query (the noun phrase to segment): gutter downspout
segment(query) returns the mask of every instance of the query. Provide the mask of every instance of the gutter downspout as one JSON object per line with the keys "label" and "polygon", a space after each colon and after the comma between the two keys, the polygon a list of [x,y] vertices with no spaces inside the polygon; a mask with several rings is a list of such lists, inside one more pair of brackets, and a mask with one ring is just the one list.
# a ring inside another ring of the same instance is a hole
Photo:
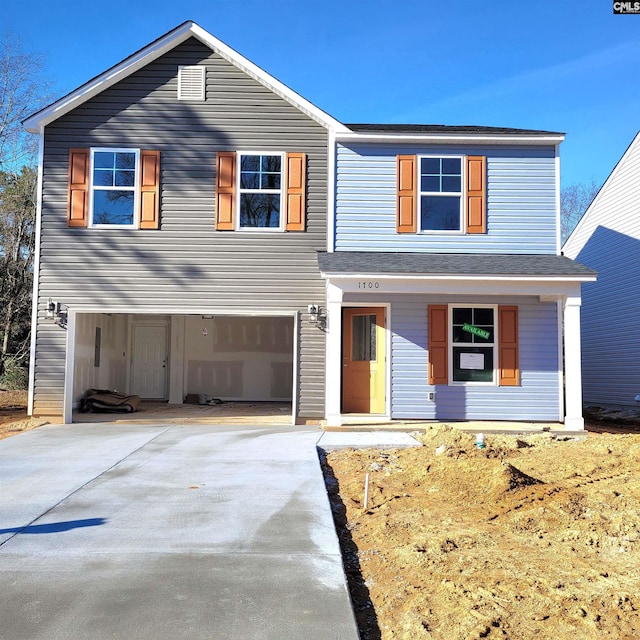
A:
{"label": "gutter downspout", "polygon": [[37,201],[35,227],[35,231],[36,235],[35,239],[32,305],[31,324],[31,334],[29,368],[28,401],[28,416],[33,415],[34,407],[35,377],[35,365],[36,337],[38,317],[39,282],[41,237],[42,211],[43,173],[44,149],[44,127],[39,129],[38,158],[38,170]]}

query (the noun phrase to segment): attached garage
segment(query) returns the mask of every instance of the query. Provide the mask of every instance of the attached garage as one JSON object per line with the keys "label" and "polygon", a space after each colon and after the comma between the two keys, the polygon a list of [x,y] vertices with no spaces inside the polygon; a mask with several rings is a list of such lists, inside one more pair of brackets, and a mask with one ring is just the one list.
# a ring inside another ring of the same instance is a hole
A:
{"label": "attached garage", "polygon": [[296,314],[285,316],[223,315],[150,315],[115,313],[78,313],[69,319],[68,336],[70,351],[73,355],[73,381],[67,380],[67,393],[71,392],[70,402],[65,404],[77,410],[87,389],[109,389],[139,396],[143,399],[179,405],[189,401],[262,402],[294,403],[296,348],[297,341]]}

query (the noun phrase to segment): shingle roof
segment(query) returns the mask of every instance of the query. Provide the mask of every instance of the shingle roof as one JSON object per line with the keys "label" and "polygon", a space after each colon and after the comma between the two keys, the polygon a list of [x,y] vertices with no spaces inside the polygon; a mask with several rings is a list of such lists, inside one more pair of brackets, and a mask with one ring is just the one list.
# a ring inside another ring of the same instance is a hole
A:
{"label": "shingle roof", "polygon": [[351,252],[341,251],[332,253],[318,252],[318,261],[321,272],[328,275],[373,274],[412,274],[453,276],[466,275],[481,276],[572,277],[591,279],[595,276],[596,272],[564,256],[551,255],[431,253],[385,252]]}
{"label": "shingle roof", "polygon": [[354,132],[385,133],[399,134],[406,133],[408,134],[413,133],[476,134],[535,135],[564,135],[564,133],[551,131],[513,128],[466,125],[421,124],[346,124],[344,125]]}

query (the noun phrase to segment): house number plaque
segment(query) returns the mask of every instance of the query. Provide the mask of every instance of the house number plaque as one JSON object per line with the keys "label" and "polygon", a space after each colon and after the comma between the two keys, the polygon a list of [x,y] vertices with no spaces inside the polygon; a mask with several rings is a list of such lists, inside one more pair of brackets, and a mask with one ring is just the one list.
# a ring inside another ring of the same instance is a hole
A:
{"label": "house number plaque", "polygon": [[359,281],[358,284],[358,289],[379,289],[379,282],[375,281]]}

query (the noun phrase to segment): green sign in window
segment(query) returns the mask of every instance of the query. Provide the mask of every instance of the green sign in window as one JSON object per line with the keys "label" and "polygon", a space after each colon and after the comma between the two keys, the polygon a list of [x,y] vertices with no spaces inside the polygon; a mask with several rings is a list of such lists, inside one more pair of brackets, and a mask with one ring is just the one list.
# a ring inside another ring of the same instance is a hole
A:
{"label": "green sign in window", "polygon": [[467,323],[462,324],[462,330],[470,333],[480,337],[484,339],[488,339],[490,335],[490,332],[486,330],[480,328]]}

